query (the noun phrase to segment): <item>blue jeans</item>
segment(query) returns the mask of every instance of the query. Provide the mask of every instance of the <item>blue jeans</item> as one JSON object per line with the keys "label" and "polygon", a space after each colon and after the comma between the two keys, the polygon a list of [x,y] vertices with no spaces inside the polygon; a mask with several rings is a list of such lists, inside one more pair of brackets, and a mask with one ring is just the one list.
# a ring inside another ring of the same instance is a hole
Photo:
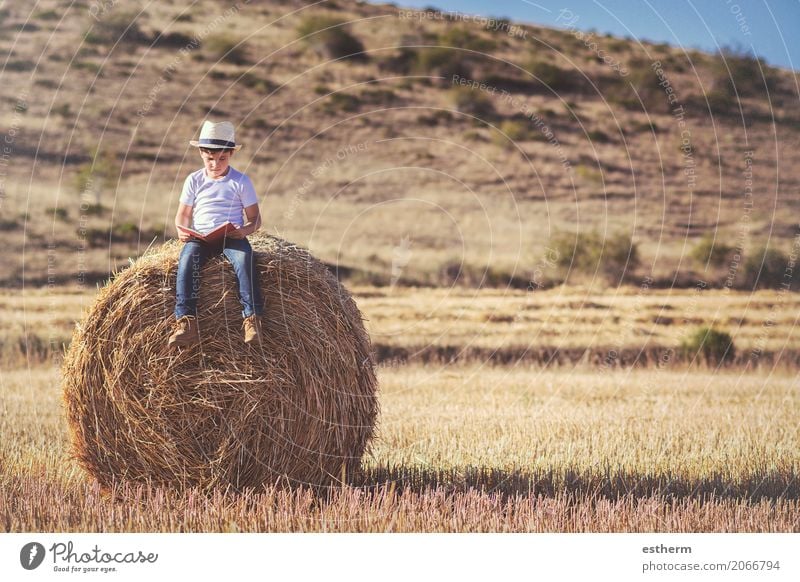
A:
{"label": "blue jeans", "polygon": [[238,280],[240,302],[243,309],[242,315],[246,318],[254,314],[260,316],[263,311],[263,305],[253,252],[248,240],[226,238],[223,245],[214,246],[195,240],[186,242],[181,251],[177,271],[175,316],[178,318],[189,315],[196,315],[200,286],[200,271],[209,258],[223,253],[232,265]]}

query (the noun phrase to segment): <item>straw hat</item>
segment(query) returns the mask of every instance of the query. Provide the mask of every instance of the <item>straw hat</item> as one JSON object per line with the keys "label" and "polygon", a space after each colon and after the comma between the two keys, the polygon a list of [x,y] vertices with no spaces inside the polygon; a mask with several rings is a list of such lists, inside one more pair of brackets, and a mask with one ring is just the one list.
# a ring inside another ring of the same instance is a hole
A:
{"label": "straw hat", "polygon": [[242,145],[235,142],[234,132],[234,128],[233,124],[227,121],[216,123],[209,121],[204,121],[201,130],[199,140],[190,140],[190,145],[196,147],[201,147],[211,149],[225,149],[230,148],[236,150],[241,149]]}

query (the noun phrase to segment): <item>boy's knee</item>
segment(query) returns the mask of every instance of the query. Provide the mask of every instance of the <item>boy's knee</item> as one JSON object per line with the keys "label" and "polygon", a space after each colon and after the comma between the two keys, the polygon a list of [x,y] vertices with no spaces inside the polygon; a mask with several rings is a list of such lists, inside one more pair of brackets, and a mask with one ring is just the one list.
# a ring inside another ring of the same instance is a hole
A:
{"label": "boy's knee", "polygon": [[224,253],[231,263],[239,263],[244,264],[252,259],[252,251],[249,249],[239,249],[227,248]]}

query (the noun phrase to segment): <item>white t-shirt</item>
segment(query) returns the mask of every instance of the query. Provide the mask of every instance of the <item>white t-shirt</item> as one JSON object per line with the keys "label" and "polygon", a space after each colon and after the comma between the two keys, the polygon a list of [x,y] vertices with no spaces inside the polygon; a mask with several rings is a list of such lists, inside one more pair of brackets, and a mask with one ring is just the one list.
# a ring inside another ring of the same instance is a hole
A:
{"label": "white t-shirt", "polygon": [[207,177],[203,168],[188,175],[183,186],[180,202],[193,207],[193,229],[204,234],[229,221],[240,228],[243,224],[243,212],[245,207],[258,203],[257,195],[250,179],[244,174],[229,166],[228,174],[217,180]]}

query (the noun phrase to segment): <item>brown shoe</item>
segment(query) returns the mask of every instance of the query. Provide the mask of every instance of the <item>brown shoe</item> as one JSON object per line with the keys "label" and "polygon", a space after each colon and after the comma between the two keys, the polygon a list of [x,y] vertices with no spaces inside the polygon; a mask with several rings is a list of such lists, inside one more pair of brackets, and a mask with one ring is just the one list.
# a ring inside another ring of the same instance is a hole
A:
{"label": "brown shoe", "polygon": [[169,347],[188,347],[198,343],[200,338],[198,328],[196,316],[183,316],[176,321],[176,329],[170,337],[168,343]]}
{"label": "brown shoe", "polygon": [[262,329],[260,316],[253,315],[244,319],[243,325],[244,331],[244,342],[249,345],[257,341],[260,342]]}

